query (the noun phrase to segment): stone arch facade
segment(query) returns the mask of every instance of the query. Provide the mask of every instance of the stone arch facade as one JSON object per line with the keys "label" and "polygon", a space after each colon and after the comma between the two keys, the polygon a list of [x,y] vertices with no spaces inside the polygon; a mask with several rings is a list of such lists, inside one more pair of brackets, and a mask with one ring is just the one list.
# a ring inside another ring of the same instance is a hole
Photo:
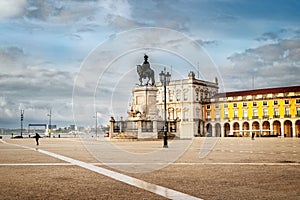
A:
{"label": "stone arch facade", "polygon": [[206,131],[208,130],[207,127],[208,123],[211,131],[210,134],[213,136],[219,136],[219,132],[221,137],[237,136],[250,137],[253,132],[256,137],[276,137],[280,136],[285,137],[300,137],[300,119],[278,119],[262,120],[258,119],[245,121],[240,120],[228,121],[212,121],[205,123]]}

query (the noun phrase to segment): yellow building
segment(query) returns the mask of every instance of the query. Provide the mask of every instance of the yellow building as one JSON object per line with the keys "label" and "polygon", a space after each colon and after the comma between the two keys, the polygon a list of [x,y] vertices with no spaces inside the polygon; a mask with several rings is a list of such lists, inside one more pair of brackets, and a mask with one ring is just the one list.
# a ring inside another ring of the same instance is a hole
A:
{"label": "yellow building", "polygon": [[219,93],[212,98],[207,103],[203,104],[203,108],[205,121],[205,127],[206,135],[226,137],[231,136],[249,136],[253,134],[256,136],[275,136],[300,137],[300,86],[292,86],[290,87],[271,88],[265,89],[221,93]]}

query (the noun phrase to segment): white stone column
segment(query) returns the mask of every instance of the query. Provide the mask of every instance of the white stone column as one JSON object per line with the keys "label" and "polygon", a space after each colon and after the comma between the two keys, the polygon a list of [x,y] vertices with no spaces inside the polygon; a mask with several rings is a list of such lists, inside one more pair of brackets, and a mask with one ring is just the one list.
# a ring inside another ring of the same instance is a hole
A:
{"label": "white stone column", "polygon": [[281,126],[281,136],[284,137],[284,123],[281,121],[280,120]]}
{"label": "white stone column", "polygon": [[224,130],[224,124],[221,123],[221,137],[224,137],[225,133],[224,135],[225,128]]}
{"label": "white stone column", "polygon": [[109,137],[111,140],[113,133],[114,135],[114,125],[115,121],[113,117],[111,117],[110,122],[110,126]]}
{"label": "white stone column", "polygon": [[269,121],[270,125],[270,136],[272,134],[273,136],[273,121]]}
{"label": "white stone column", "polygon": [[262,135],[263,123],[262,119],[260,122],[259,120],[259,134],[261,138]]}
{"label": "white stone column", "polygon": [[292,137],[296,137],[296,121],[292,121]]}
{"label": "white stone column", "polygon": [[212,126],[212,137],[216,137],[216,135],[215,124],[211,124]]}

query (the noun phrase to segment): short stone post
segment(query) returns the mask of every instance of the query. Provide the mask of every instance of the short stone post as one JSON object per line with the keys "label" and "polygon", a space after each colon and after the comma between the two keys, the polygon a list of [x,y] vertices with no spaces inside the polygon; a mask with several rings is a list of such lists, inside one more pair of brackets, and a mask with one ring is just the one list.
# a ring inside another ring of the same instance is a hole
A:
{"label": "short stone post", "polygon": [[113,117],[111,115],[110,122],[110,126],[109,137],[111,140],[113,133],[114,135],[114,127],[115,121]]}

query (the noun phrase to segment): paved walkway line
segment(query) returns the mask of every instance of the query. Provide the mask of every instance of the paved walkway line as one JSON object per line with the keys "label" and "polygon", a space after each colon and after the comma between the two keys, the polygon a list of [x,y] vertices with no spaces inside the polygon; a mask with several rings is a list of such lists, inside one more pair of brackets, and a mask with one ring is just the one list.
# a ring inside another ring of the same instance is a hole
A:
{"label": "paved walkway line", "polygon": [[67,163],[0,163],[0,166],[71,166],[75,164]]}
{"label": "paved walkway line", "polygon": [[157,185],[141,180],[116,172],[89,164],[84,162],[67,157],[47,151],[41,149],[24,146],[21,145],[8,143],[2,140],[1,141],[2,143],[10,145],[17,146],[23,148],[28,149],[42,153],[53,157],[76,165],[103,175],[116,180],[145,190],[156,194],[170,199],[181,200],[197,200],[201,200],[201,199],[181,192],[164,187]]}
{"label": "paved walkway line", "polygon": [[[300,166],[300,163],[288,162],[284,163],[284,162],[280,163],[171,163],[168,165],[188,166],[199,165],[197,166],[214,165],[236,165],[240,166],[244,165],[249,166]],[[76,164],[68,163],[0,163],[0,166],[71,166]],[[109,166],[117,165],[115,166],[126,165],[141,165],[152,164],[152,165],[156,164],[160,165],[165,164],[167,163],[87,163],[96,166],[104,166],[111,165]]]}

